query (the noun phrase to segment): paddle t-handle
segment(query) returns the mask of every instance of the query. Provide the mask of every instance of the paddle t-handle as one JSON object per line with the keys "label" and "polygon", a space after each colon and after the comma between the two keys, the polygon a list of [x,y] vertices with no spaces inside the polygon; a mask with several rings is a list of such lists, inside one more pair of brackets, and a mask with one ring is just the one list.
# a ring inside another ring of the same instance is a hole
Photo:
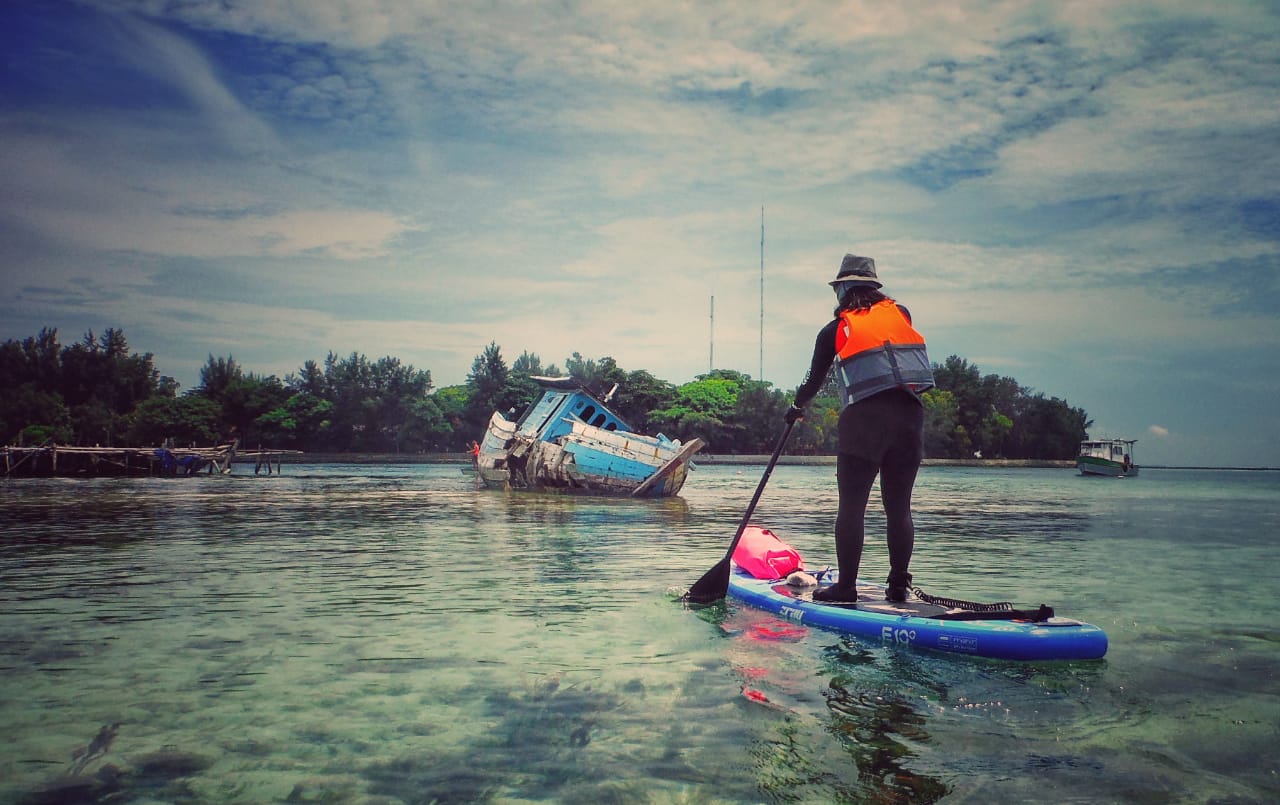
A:
{"label": "paddle t-handle", "polygon": [[794,422],[787,422],[777,441],[775,448],[760,481],[723,559],[694,583],[684,595],[683,600],[696,603],[710,603],[724,598],[728,591],[729,577],[732,556],[742,537],[770,476],[794,426]]}

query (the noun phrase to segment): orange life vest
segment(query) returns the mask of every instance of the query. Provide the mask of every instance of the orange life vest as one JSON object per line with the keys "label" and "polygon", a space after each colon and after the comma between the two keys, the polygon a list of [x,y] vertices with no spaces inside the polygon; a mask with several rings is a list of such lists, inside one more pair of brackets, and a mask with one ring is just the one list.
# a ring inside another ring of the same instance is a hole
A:
{"label": "orange life vest", "polygon": [[917,394],[935,385],[924,339],[893,300],[887,298],[866,309],[841,312],[836,334],[837,370],[846,406],[888,389],[905,388]]}

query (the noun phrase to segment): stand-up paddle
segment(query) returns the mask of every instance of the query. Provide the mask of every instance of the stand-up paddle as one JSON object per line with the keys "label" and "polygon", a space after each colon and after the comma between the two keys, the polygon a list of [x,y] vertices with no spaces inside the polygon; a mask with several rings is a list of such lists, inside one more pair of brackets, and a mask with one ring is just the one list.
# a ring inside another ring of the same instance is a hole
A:
{"label": "stand-up paddle", "polygon": [[697,603],[710,603],[724,598],[728,591],[731,568],[731,558],[746,528],[774,467],[792,430],[794,423],[788,422],[778,440],[772,455],[734,537],[723,559],[715,566],[704,574],[682,597],[686,601]]}

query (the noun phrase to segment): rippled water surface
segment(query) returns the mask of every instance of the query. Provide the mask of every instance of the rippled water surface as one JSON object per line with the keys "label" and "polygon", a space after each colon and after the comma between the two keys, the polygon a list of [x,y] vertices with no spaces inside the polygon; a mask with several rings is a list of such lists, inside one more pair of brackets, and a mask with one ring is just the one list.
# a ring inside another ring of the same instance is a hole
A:
{"label": "rippled water surface", "polygon": [[[476,491],[458,466],[299,465],[278,476],[237,475],[164,480],[14,480],[0,482],[0,754],[0,802],[563,802],[567,803],[928,802],[1275,802],[1280,794],[1280,635],[1273,609],[1279,597],[1280,473],[1147,470],[1135,479],[1086,479],[1066,470],[925,468],[917,487],[916,583],[936,595],[1052,606],[1107,629],[1111,647],[1105,661],[1014,664],[913,651],[793,627],[739,605],[687,608],[674,597],[721,558],[764,467],[701,466],[676,500],[638,502]],[[800,549],[811,567],[831,562],[834,479],[831,467],[777,467],[754,518]],[[878,580],[887,572],[881,516],[872,510],[863,573]]]}

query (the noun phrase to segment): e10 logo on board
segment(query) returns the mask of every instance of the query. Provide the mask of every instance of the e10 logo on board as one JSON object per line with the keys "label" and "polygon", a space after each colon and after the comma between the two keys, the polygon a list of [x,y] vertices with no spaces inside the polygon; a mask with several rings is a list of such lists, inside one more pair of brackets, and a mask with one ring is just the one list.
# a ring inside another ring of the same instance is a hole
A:
{"label": "e10 logo on board", "polygon": [[916,638],[916,631],[903,628],[898,629],[888,626],[882,627],[881,636],[883,642],[891,642],[899,644],[911,644]]}

